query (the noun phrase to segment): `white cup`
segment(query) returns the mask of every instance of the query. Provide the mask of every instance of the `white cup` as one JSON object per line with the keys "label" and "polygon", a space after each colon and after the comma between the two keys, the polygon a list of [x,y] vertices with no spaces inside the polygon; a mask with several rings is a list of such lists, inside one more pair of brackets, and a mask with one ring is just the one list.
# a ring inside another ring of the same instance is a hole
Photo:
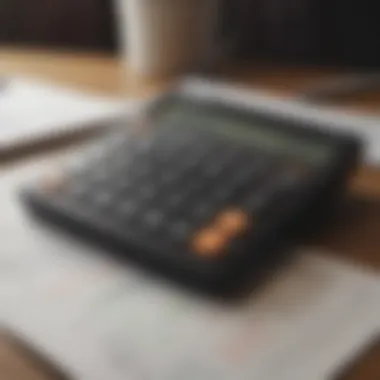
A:
{"label": "white cup", "polygon": [[134,74],[145,77],[160,77],[183,73],[194,69],[206,63],[213,55],[213,49],[215,49],[218,14],[218,0],[117,0],[117,14],[119,19],[120,43],[121,50]]}

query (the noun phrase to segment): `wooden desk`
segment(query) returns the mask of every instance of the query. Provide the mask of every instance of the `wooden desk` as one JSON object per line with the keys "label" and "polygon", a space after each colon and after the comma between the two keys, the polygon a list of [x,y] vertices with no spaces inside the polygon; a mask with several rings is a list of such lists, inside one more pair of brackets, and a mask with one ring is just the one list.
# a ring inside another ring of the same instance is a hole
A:
{"label": "wooden desk", "polygon": [[[116,59],[104,55],[56,53],[29,51],[17,51],[9,49],[0,49],[0,74],[30,75],[95,92],[117,95],[124,94],[137,97],[151,93],[165,86],[166,82],[155,82],[143,83],[132,76],[127,66]],[[347,257],[380,270],[380,170],[362,167],[352,182],[350,194],[351,198],[344,210],[344,214],[334,226],[315,240],[314,244],[329,249],[334,255]],[[308,85],[334,73],[333,71],[313,69],[256,67],[247,63],[223,68],[220,73],[232,81],[247,86],[258,86],[268,91],[280,92],[285,95],[290,95]],[[380,363],[380,349],[367,358],[356,372],[352,372],[345,380],[368,380],[380,378]],[[380,94],[373,94],[372,96],[357,100],[353,105],[359,110],[370,110],[380,105]],[[1,360],[9,358],[9,362],[19,362],[12,359],[15,355],[13,348],[5,349],[0,337]],[[23,380],[29,377],[21,375],[10,375],[9,368],[5,378],[15,380]],[[0,379],[4,378],[4,370],[0,359]],[[18,165],[27,165],[28,163],[18,163]]]}

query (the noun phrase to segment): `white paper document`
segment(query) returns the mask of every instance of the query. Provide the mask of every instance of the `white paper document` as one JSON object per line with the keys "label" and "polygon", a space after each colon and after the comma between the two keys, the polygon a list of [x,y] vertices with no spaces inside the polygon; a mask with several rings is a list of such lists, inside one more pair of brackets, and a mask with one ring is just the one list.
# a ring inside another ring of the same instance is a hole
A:
{"label": "white paper document", "polygon": [[59,137],[65,134],[77,132],[90,124],[113,119],[132,109],[136,101],[95,96],[47,83],[21,78],[9,78],[6,85],[1,89],[0,98],[0,149],[11,149],[28,142],[38,142],[38,140]]}
{"label": "white paper document", "polygon": [[17,255],[0,257],[1,279],[0,294],[1,320],[47,356],[61,365],[76,380],[123,380],[127,379],[170,380],[188,379],[207,380],[302,380],[306,379],[327,380],[380,331],[380,291],[378,278],[326,257],[307,253],[301,254],[297,261],[278,275],[250,299],[239,305],[220,305],[205,299],[199,299],[171,286],[101,258],[73,254],[61,255],[53,237],[49,254],[40,253],[20,259]]}

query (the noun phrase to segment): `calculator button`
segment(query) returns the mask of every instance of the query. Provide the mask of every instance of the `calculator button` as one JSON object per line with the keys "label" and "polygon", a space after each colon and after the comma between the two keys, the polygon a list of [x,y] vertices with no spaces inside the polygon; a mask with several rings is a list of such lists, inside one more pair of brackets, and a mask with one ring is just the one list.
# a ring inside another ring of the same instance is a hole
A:
{"label": "calculator button", "polygon": [[204,221],[205,220],[213,216],[214,212],[215,212],[215,208],[211,206],[211,205],[207,203],[208,204],[200,204],[195,206],[192,211],[193,216],[198,220]]}
{"label": "calculator button", "polygon": [[233,175],[234,178],[236,182],[241,183],[248,183],[250,179],[255,178],[261,171],[256,169],[253,165],[246,164],[237,169]]}
{"label": "calculator button", "polygon": [[134,187],[134,184],[129,180],[124,180],[126,181],[121,181],[117,183],[115,183],[115,192],[119,194],[120,195],[125,196],[129,194],[133,191]]}
{"label": "calculator button", "polygon": [[192,247],[195,253],[200,256],[204,257],[215,258],[222,255],[228,243],[228,237],[221,231],[217,229],[210,228],[202,231],[193,238]]}
{"label": "calculator button", "polygon": [[83,183],[75,183],[74,181],[74,184],[68,188],[68,192],[71,197],[75,199],[81,199],[85,198],[89,193],[90,195],[91,189],[87,184]]}
{"label": "calculator button", "polygon": [[203,170],[204,176],[209,179],[212,179],[217,177],[222,173],[224,169],[224,165],[223,165],[220,163],[208,163]]}
{"label": "calculator button", "polygon": [[226,185],[226,187],[222,187],[216,190],[215,191],[213,194],[214,199],[216,202],[220,202],[224,203],[230,200],[233,196],[236,190],[236,186],[233,184],[228,184],[230,185]]}
{"label": "calculator button", "polygon": [[210,153],[210,150],[206,143],[202,145],[202,142],[200,141],[196,143],[196,149],[194,149],[190,152],[189,157],[189,162],[198,163],[198,164],[204,160]]}
{"label": "calculator button", "polygon": [[110,206],[112,204],[113,198],[112,194],[109,193],[104,191],[105,192],[99,192],[93,195],[92,200],[95,205],[102,208]]}
{"label": "calculator button", "polygon": [[143,220],[144,224],[150,229],[156,229],[163,224],[164,219],[164,215],[161,211],[157,210],[153,210],[149,211],[144,215]]}
{"label": "calculator button", "polygon": [[268,194],[264,192],[255,192],[257,193],[250,194],[242,203],[243,209],[251,215],[257,214],[260,210],[262,210],[267,203],[269,198],[268,199]]}
{"label": "calculator button", "polygon": [[137,206],[135,201],[133,200],[127,200],[118,205],[116,212],[119,214],[122,219],[127,220],[134,216],[137,210]]}
{"label": "calculator button", "polygon": [[165,184],[170,184],[174,182],[178,177],[178,175],[176,172],[172,171],[168,171],[161,174],[161,182]]}
{"label": "calculator button", "polygon": [[184,196],[182,194],[176,193],[171,195],[170,195],[167,201],[168,206],[173,209],[175,209],[182,205],[184,200]]}
{"label": "calculator button", "polygon": [[107,162],[108,168],[108,169],[117,179],[117,176],[123,174],[129,164],[126,158],[122,157],[119,153],[117,153]]}
{"label": "calculator button", "polygon": [[304,178],[307,173],[308,169],[304,167],[300,166],[294,166],[284,170],[284,171],[280,176],[279,183],[279,187],[287,189],[291,188],[301,182]]}
{"label": "calculator button", "polygon": [[[138,135],[135,135],[134,141],[136,149],[139,152],[146,152],[150,150],[153,147],[155,140],[151,130],[144,129],[144,132],[142,129],[138,131]],[[144,133],[147,132],[149,133]]]}
{"label": "calculator button", "polygon": [[192,227],[190,223],[186,221],[178,220],[169,224],[169,232],[174,241],[179,242],[189,241],[188,240],[192,231]]}
{"label": "calculator button", "polygon": [[231,209],[225,211],[218,215],[215,221],[215,228],[219,229],[225,233],[225,234],[234,236],[244,232],[251,227],[251,221],[247,214],[243,211],[239,209]]}
{"label": "calculator button", "polygon": [[202,186],[199,182],[195,181],[190,182],[185,182],[181,181],[177,186],[182,198],[186,200],[190,199],[188,198],[193,198],[199,193],[202,188]]}
{"label": "calculator button", "polygon": [[153,199],[157,192],[157,189],[153,186],[146,186],[139,189],[138,190],[139,195],[142,199],[146,200],[150,200]]}
{"label": "calculator button", "polygon": [[140,165],[134,164],[133,165],[127,168],[125,172],[125,180],[133,183],[134,185],[138,179],[139,180],[144,177],[145,173],[144,171],[144,167]]}

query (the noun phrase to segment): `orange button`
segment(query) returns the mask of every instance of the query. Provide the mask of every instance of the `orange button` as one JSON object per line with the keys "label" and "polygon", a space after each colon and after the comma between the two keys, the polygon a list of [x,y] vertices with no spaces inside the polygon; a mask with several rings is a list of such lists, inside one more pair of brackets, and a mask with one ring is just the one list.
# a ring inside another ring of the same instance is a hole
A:
{"label": "orange button", "polygon": [[239,209],[231,209],[225,211],[218,215],[215,221],[215,227],[219,229],[225,233],[229,235],[236,235],[241,233],[247,230],[251,223],[250,219],[245,212]]}
{"label": "orange button", "polygon": [[206,257],[217,257],[223,254],[223,252],[227,244],[228,237],[225,236],[222,232],[215,229],[210,228],[202,231],[194,237],[193,244],[193,248],[196,253],[201,256]]}

